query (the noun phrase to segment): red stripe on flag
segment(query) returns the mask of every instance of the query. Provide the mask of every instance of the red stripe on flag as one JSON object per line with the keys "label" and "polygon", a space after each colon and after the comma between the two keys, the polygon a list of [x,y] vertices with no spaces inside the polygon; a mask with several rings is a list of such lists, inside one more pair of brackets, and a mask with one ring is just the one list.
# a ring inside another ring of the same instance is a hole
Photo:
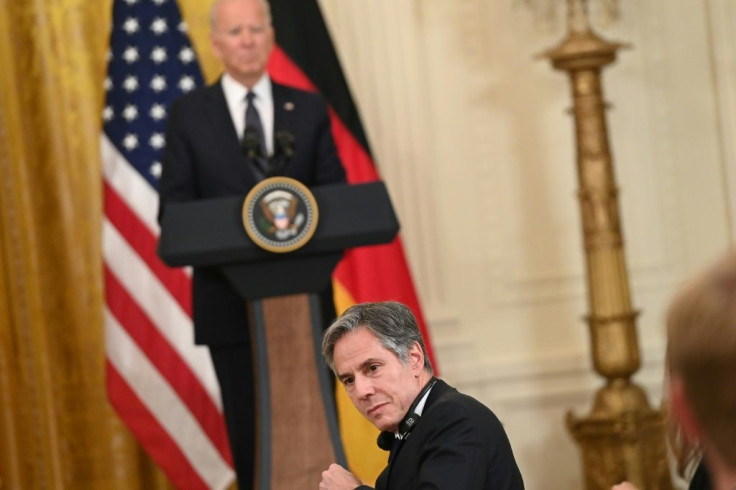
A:
{"label": "red stripe on flag", "polygon": [[191,278],[180,268],[170,268],[163,264],[156,254],[157,238],[109,184],[105,180],[104,185],[104,205],[105,215],[136,253],[170,293],[191,319],[192,313],[191,290]]}
{"label": "red stripe on flag", "polygon": [[179,396],[227,463],[233,465],[223,416],[187,363],[183,361],[178,353],[161,334],[150,319],[120,283],[105,263],[104,275],[107,305],[111,313],[134,340],[138,346]]}
{"label": "red stripe on flag", "polygon": [[334,111],[331,108],[329,111],[333,136],[341,162],[351,162],[345,166],[348,182],[353,184],[357,184],[376,181],[380,179],[375,166],[372,160],[364,148],[359,143]]}
{"label": "red stripe on flag", "polygon": [[[349,182],[355,184],[375,181],[379,179],[375,166],[365,148],[355,139],[354,135],[350,132],[336,113],[330,107],[329,114],[331,121],[332,132],[339,155],[346,168],[347,177]],[[313,92],[319,91],[301,70],[279,47],[275,46],[270,57],[268,67],[270,76],[278,83]]]}
{"label": "red stripe on flag", "polygon": [[[389,299],[399,301],[407,305],[414,313],[423,336],[428,355],[437,374],[439,373],[428,331],[413,284],[401,241],[398,236],[391,244],[368,247],[360,247],[349,251],[337,266],[333,277],[345,286],[357,302],[379,301]],[[379,176],[374,163],[365,149],[355,138],[335,112],[330,108],[330,115],[333,134],[340,158],[344,165],[349,183],[356,184],[379,180]],[[269,74],[274,81],[301,89],[316,92],[317,88],[306,75],[288,56],[283,50],[276,46],[272,52],[268,67]]]}
{"label": "red stripe on flag", "polygon": [[276,82],[303,90],[313,92],[319,91],[312,82],[277,44],[273,49],[270,56],[267,68],[269,74]]}
{"label": "red stripe on flag", "polygon": [[123,415],[127,426],[146,449],[153,460],[160,466],[178,489],[207,489],[208,487],[184,455],[177,444],[149,411],[111,363],[107,361],[106,366],[108,398],[119,414]]}

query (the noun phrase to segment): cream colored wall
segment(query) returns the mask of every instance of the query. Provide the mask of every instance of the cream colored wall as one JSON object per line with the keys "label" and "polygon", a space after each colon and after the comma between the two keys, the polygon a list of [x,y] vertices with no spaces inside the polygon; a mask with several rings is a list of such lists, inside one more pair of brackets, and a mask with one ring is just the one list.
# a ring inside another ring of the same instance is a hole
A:
{"label": "cream colored wall", "polygon": [[[588,413],[592,393],[601,383],[590,369],[587,328],[580,318],[587,312],[576,183],[569,89],[565,76],[532,57],[561,39],[564,23],[551,27],[533,18],[516,0],[320,0],[383,176],[387,182],[402,224],[402,234],[445,378],[488,404],[504,422],[529,489],[581,489],[580,455],[564,427],[565,412]],[[667,300],[682,278],[725,248],[733,236],[736,201],[736,46],[733,42],[736,12],[731,0],[688,2],[622,0],[622,19],[600,31],[606,38],[633,43],[604,74],[610,126],[634,304],[643,311],[638,324],[644,363],[637,380],[650,392],[652,404],[659,404],[663,353],[662,319]]]}
{"label": "cream colored wall", "polygon": [[736,242],[736,64],[736,32],[734,28],[736,24],[736,4],[728,0],[712,0],[707,3],[710,37],[712,49],[711,58],[714,90],[718,102],[719,138],[723,155],[723,172],[725,176],[725,185],[729,210],[729,218],[732,242]]}

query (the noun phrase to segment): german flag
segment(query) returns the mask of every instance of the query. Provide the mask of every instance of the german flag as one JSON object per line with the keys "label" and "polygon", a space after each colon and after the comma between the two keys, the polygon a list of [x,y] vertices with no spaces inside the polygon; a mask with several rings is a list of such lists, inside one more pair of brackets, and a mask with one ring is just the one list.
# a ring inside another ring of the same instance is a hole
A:
{"label": "german flag", "polygon": [[[350,184],[355,184],[375,181],[380,179],[355,105],[320,10],[316,0],[270,0],[273,22],[276,34],[276,44],[269,63],[269,74],[276,82],[320,93],[329,104],[333,135]],[[391,244],[349,250],[336,269],[333,278],[336,305],[338,314],[353,304],[370,301],[395,300],[407,304],[415,314],[421,328],[432,364],[436,367],[431,344],[400,239],[396,238]],[[379,473],[386,465],[387,454],[376,446],[378,431],[354,409],[343,388],[339,386],[337,390],[337,403],[342,435],[350,470],[366,483],[372,484]]]}

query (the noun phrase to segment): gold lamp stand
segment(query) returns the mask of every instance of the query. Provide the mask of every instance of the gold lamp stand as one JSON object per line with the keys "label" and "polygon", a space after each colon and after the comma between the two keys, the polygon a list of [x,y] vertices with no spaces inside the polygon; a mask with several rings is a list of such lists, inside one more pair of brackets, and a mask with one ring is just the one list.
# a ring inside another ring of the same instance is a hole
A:
{"label": "gold lamp stand", "polygon": [[594,369],[607,380],[597,392],[591,413],[583,418],[567,413],[567,426],[581,448],[586,490],[609,490],[612,485],[623,480],[632,481],[640,490],[671,489],[662,413],[651,408],[643,389],[631,381],[631,376],[641,367],[636,327],[637,310],[632,309],[628,277],[621,229],[617,189],[607,131],[604,102],[601,83],[601,69],[615,60],[617,51],[624,45],[605,41],[591,31],[586,0],[568,0],[568,35],[558,46],[544,53],[555,69],[567,72],[571,83],[577,148],[578,195],[582,216],[589,312],[587,320],[589,326]]}

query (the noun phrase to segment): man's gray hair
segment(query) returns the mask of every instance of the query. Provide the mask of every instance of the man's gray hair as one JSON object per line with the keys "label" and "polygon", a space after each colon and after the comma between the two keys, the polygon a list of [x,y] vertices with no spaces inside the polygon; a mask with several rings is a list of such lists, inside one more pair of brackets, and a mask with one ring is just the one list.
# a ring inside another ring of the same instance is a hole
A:
{"label": "man's gray hair", "polygon": [[[209,15],[210,27],[214,32],[216,25],[216,10],[219,5],[220,4],[227,1],[237,1],[235,0],[214,0],[212,3]],[[265,12],[266,22],[268,26],[272,25],[272,19],[270,5],[268,0],[254,0],[260,2]]]}
{"label": "man's gray hair", "polygon": [[324,333],[322,339],[322,353],[327,364],[336,374],[334,362],[334,348],[337,341],[347,334],[361,328],[366,328],[377,338],[384,348],[395,354],[401,363],[405,365],[409,362],[409,352],[415,341],[420,345],[424,358],[424,368],[429,374],[433,374],[433,369],[430,362],[421,333],[418,327],[415,317],[407,306],[400,302],[382,302],[357,304],[347,309]]}

